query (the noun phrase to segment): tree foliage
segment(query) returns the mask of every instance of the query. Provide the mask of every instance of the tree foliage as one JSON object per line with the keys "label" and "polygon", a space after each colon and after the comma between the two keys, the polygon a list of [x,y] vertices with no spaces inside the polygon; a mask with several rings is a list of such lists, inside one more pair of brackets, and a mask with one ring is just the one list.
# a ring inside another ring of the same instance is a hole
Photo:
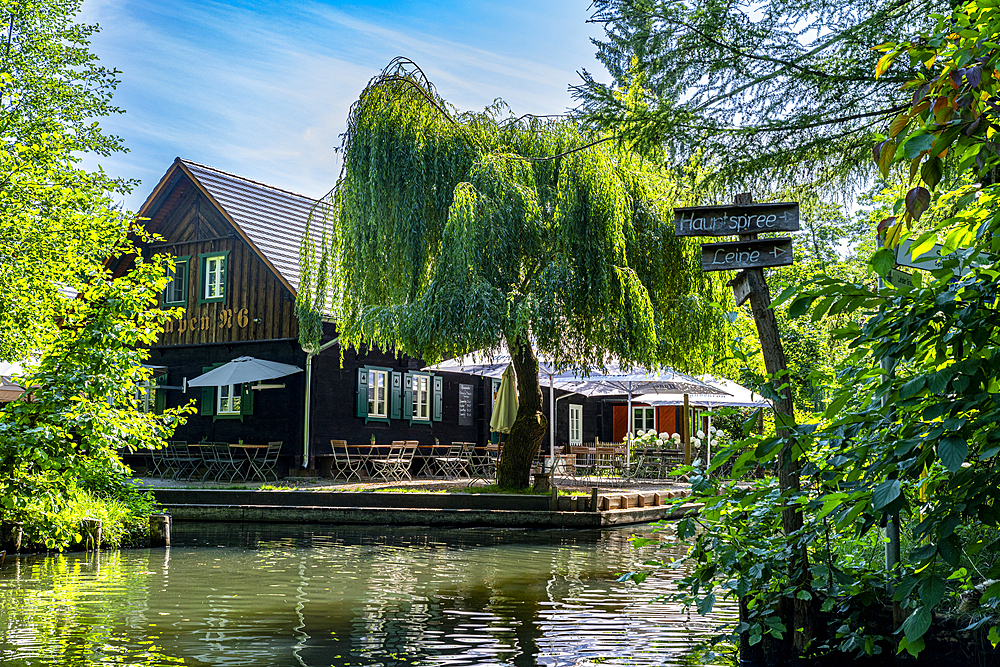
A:
{"label": "tree foliage", "polygon": [[[563,367],[599,368],[610,353],[628,364],[650,367],[665,364],[695,370],[705,369],[723,341],[724,325],[720,308],[729,294],[717,277],[701,273],[697,244],[673,237],[671,213],[686,193],[652,163],[564,120],[507,117],[500,102],[480,113],[452,110],[411,62],[398,60],[371,81],[351,110],[343,146],[344,169],[330,197],[331,241],[323,254],[330,259],[332,308],[345,344],[367,344],[433,359],[508,346],[515,361],[521,400],[518,422],[538,425],[522,442],[515,427],[506,448],[519,461],[501,485],[527,486],[529,466],[544,428],[535,362],[535,351],[550,355]],[[325,293],[313,308],[325,307]]]}
{"label": "tree foliage", "polygon": [[[897,88],[915,75],[916,67],[901,67],[878,80],[875,71],[880,55],[871,50],[891,36],[913,35],[927,25],[926,14],[936,3],[921,1],[831,2],[827,0],[769,1],[750,5],[709,0],[681,3],[658,0],[595,0],[592,22],[603,26],[606,38],[596,41],[598,58],[611,72],[614,81],[604,85],[584,70],[582,84],[573,88],[582,116],[593,126],[612,131],[637,147],[658,149],[663,145],[681,157],[704,150],[716,179],[758,192],[783,185],[860,183],[875,170],[868,158],[875,130],[907,107],[908,96]],[[639,104],[623,93],[632,89],[639,90]]]}
{"label": "tree foliage", "polygon": [[124,149],[119,138],[104,134],[94,119],[120,111],[110,103],[118,72],[100,67],[88,47],[88,38],[97,28],[74,22],[80,7],[80,0],[9,0],[2,3],[4,21],[0,51],[0,273],[0,359],[21,360],[55,337],[60,311],[109,255],[109,250],[128,230],[127,220],[113,206],[106,194],[127,191],[128,182],[113,180],[101,171],[88,172],[78,167],[81,153],[107,154]]}
{"label": "tree foliage", "polygon": [[[112,193],[125,193],[131,184],[79,166],[82,153],[105,155],[124,149],[120,138],[105,134],[95,119],[120,111],[110,103],[118,72],[101,67],[89,47],[89,38],[97,28],[76,22],[80,0],[1,0],[3,27],[0,40],[0,359],[23,363],[28,369],[18,381],[30,389],[31,399],[0,405],[0,517],[41,522],[28,533],[46,535],[41,542],[50,548],[67,546],[76,527],[61,525],[54,517],[62,516],[77,490],[91,497],[134,500],[118,450],[160,445],[177,424],[183,411],[175,410],[159,415],[138,412],[135,390],[151,373],[141,365],[165,318],[179,314],[158,309],[156,292],[164,287],[166,262],[136,260],[133,268],[117,278],[106,267],[107,260],[138,254],[134,241],[143,234],[111,200]],[[137,503],[138,512],[149,511],[149,503]]]}
{"label": "tree foliage", "polygon": [[[892,59],[908,56],[923,67],[914,84],[913,106],[876,147],[873,159],[910,167],[910,188],[894,205],[898,216],[881,226],[890,246],[927,212],[931,189],[940,183],[956,183],[961,196],[940,192],[952,214],[911,233],[918,253],[939,241],[944,245],[937,269],[914,272],[914,286],[880,286],[848,276],[819,276],[808,290],[794,285],[783,295],[790,316],[818,321],[832,313],[849,317],[833,335],[848,345],[838,369],[839,388],[819,421],[795,427],[791,436],[805,459],[800,492],[780,494],[772,481],[737,487],[697,473],[692,485],[707,505],[702,517],[679,528],[683,538],[691,540],[692,575],[684,581],[684,597],[707,610],[717,595],[741,596],[749,613],[737,630],[746,634],[751,644],[787,638],[787,605],[792,598],[813,600],[827,622],[816,629],[810,651],[865,655],[884,651],[922,653],[948,623],[984,643],[1000,644],[1000,567],[996,559],[1000,530],[1000,339],[997,295],[1000,282],[1000,186],[991,181],[1000,157],[990,146],[997,127],[997,44],[993,41],[1000,32],[1000,8],[994,0],[968,2],[938,17],[924,35],[887,45],[879,71],[896,66]],[[734,473],[774,458],[785,444],[780,438],[766,438],[721,452],[711,466],[733,465]],[[881,559],[858,558],[867,545],[880,546],[878,527],[899,516],[906,546],[901,563],[887,572]],[[807,585],[798,585],[782,566],[790,552],[805,547],[810,553]],[[779,512],[789,505],[803,508],[804,528],[783,536]],[[870,269],[884,277],[894,265],[891,248],[871,254]],[[971,606],[976,613],[963,621],[959,612]],[[957,159],[943,160],[946,148]]]}

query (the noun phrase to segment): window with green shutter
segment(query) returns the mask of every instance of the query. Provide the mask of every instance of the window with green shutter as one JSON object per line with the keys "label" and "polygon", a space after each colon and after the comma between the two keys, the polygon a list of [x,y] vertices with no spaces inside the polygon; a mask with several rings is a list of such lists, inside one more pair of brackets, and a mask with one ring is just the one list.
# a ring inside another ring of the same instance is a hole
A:
{"label": "window with green shutter", "polygon": [[199,255],[200,265],[199,288],[199,304],[204,303],[222,302],[226,300],[227,292],[228,256],[230,251],[219,251],[221,252],[205,253]]}
{"label": "window with green shutter", "polygon": [[364,418],[366,423],[371,422],[384,422],[388,423],[392,409],[393,392],[391,385],[393,375],[391,369],[380,367],[367,366],[358,369],[357,384],[357,416]]}

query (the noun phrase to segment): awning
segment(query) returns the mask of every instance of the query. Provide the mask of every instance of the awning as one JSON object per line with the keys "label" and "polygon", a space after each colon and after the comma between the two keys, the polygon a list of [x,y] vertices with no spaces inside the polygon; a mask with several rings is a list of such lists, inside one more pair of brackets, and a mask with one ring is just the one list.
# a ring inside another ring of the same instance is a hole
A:
{"label": "awning", "polygon": [[215,387],[254,382],[282,377],[304,371],[300,368],[292,365],[245,356],[239,357],[187,382],[188,387]]}

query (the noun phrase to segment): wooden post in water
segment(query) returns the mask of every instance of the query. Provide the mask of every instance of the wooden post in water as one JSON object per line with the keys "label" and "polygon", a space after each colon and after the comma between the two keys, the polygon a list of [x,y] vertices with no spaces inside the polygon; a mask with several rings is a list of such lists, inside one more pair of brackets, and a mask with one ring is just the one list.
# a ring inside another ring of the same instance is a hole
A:
{"label": "wooden post in water", "polygon": [[159,513],[150,516],[150,545],[152,548],[169,547],[171,543],[170,531],[171,525],[171,517],[169,514]]}
{"label": "wooden post in water", "polygon": [[0,546],[8,553],[15,554],[20,552],[22,542],[23,530],[23,523],[15,521],[5,521],[0,528]]}
{"label": "wooden post in water", "polygon": [[81,520],[82,530],[84,537],[85,550],[91,550],[91,545],[93,550],[99,550],[101,545],[102,537],[102,521],[92,518],[86,518]]}

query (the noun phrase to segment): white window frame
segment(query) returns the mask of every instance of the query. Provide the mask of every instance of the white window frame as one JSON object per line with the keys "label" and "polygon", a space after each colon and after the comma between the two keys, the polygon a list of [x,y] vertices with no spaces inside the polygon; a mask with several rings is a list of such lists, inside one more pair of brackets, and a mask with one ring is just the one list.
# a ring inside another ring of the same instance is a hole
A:
{"label": "white window frame", "polygon": [[[223,299],[225,296],[225,267],[226,255],[213,255],[205,258],[205,271],[203,300],[210,300]],[[215,293],[212,292],[215,287]]]}
{"label": "white window frame", "polygon": [[579,404],[569,404],[569,416],[568,420],[569,426],[569,444],[572,446],[582,446],[583,405]]}
{"label": "white window frame", "polygon": [[633,406],[632,425],[632,432],[636,433],[640,430],[644,430],[655,429],[655,421],[656,411],[654,407],[642,406]]}
{"label": "white window frame", "polygon": [[[389,387],[390,375],[389,371],[368,369],[368,414],[369,418],[388,419],[389,405]],[[381,401],[379,398],[378,391],[381,387],[382,392]],[[380,388],[378,382],[380,377],[382,383]],[[379,403],[381,403],[381,411],[379,411]]]}
{"label": "white window frame", "polygon": [[431,379],[429,375],[415,374],[412,377],[412,388],[413,408],[412,419],[416,421],[431,421],[431,402],[432,398],[431,383]]}
{"label": "white window frame", "polygon": [[[188,257],[184,259],[175,259],[174,266],[168,273],[170,280],[164,289],[163,298],[164,304],[183,304],[186,300],[188,283],[190,276],[190,261]],[[182,279],[178,282],[176,275],[179,267],[183,267],[183,274]],[[179,288],[180,293],[179,298],[174,298]]]}
{"label": "white window frame", "polygon": [[156,384],[151,380],[144,380],[138,384],[135,391],[137,403],[138,411],[143,414],[153,413],[155,410]]}
{"label": "white window frame", "polygon": [[216,393],[216,415],[237,415],[241,414],[242,394],[242,384],[234,384],[232,385],[223,385],[218,387]]}

